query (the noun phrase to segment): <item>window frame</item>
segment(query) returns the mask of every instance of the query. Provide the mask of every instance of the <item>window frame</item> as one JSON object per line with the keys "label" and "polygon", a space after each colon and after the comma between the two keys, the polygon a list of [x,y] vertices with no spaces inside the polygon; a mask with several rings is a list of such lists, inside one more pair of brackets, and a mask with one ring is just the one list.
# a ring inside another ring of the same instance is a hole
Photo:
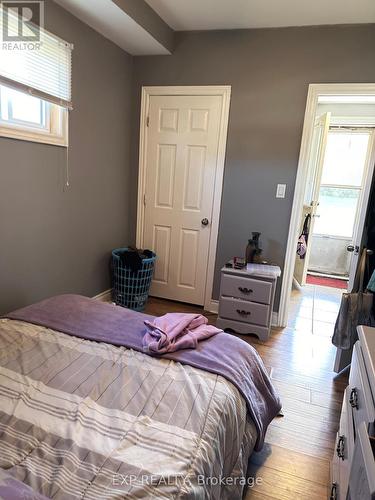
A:
{"label": "window frame", "polygon": [[[68,147],[68,110],[64,108],[39,97],[34,96],[45,103],[46,117],[46,129],[37,124],[35,126],[31,123],[14,120],[14,121],[3,120],[0,115],[0,137],[10,138],[15,139],[46,144]],[[8,86],[14,90],[21,92],[18,88]]]}

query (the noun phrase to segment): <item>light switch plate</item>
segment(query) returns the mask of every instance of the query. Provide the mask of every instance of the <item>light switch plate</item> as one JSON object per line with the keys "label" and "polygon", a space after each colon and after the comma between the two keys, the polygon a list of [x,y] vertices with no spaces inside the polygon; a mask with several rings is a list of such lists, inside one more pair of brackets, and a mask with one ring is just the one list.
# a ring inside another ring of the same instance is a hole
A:
{"label": "light switch plate", "polygon": [[276,194],[276,198],[285,198],[286,188],[286,184],[278,184],[277,187]]}

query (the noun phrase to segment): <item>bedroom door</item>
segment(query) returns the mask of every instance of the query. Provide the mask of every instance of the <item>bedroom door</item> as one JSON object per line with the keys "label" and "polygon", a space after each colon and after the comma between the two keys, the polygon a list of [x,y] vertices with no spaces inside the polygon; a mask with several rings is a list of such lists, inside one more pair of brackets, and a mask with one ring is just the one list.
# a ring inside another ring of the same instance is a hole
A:
{"label": "bedroom door", "polygon": [[311,249],[311,238],[314,230],[315,220],[319,215],[317,212],[319,204],[319,192],[322,174],[324,160],[330,124],[331,113],[329,112],[317,118],[316,117],[314,128],[311,148],[308,165],[308,176],[304,199],[305,203],[303,208],[301,224],[301,232],[304,221],[307,214],[311,215],[311,221],[309,225],[309,236],[306,253],[303,260],[297,254],[296,258],[294,273],[294,277],[301,286],[306,284],[307,271]]}
{"label": "bedroom door", "polygon": [[150,295],[201,305],[205,303],[205,291],[215,188],[215,178],[217,169],[219,141],[223,101],[220,95],[150,95],[148,113],[146,123],[145,168],[143,247],[151,249],[158,255]]}

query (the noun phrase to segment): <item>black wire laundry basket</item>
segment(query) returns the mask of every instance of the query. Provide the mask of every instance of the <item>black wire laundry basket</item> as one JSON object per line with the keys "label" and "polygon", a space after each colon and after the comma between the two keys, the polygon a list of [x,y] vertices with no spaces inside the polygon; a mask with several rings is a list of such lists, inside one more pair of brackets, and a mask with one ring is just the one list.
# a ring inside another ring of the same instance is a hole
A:
{"label": "black wire laundry basket", "polygon": [[124,264],[121,257],[123,253],[133,251],[127,247],[113,250],[112,253],[112,300],[118,305],[137,311],[143,311],[147,302],[156,258],[156,254],[153,252],[151,257],[143,258],[140,269],[134,270]]}

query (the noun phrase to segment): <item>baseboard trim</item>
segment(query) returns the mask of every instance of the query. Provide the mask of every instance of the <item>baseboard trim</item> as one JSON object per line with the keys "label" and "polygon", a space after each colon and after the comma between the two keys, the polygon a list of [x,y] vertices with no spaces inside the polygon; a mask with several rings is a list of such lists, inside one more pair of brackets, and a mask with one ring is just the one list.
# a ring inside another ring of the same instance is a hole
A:
{"label": "baseboard trim", "polygon": [[214,300],[212,299],[209,303],[208,307],[205,308],[205,310],[209,312],[214,314],[218,314],[219,305],[219,301],[218,300]]}
{"label": "baseboard trim", "polygon": [[271,326],[275,327],[279,327],[279,316],[278,312],[272,312],[271,325]]}
{"label": "baseboard trim", "polygon": [[93,299],[98,300],[104,302],[109,302],[111,299],[112,289],[108,289],[100,293],[93,297]]}

